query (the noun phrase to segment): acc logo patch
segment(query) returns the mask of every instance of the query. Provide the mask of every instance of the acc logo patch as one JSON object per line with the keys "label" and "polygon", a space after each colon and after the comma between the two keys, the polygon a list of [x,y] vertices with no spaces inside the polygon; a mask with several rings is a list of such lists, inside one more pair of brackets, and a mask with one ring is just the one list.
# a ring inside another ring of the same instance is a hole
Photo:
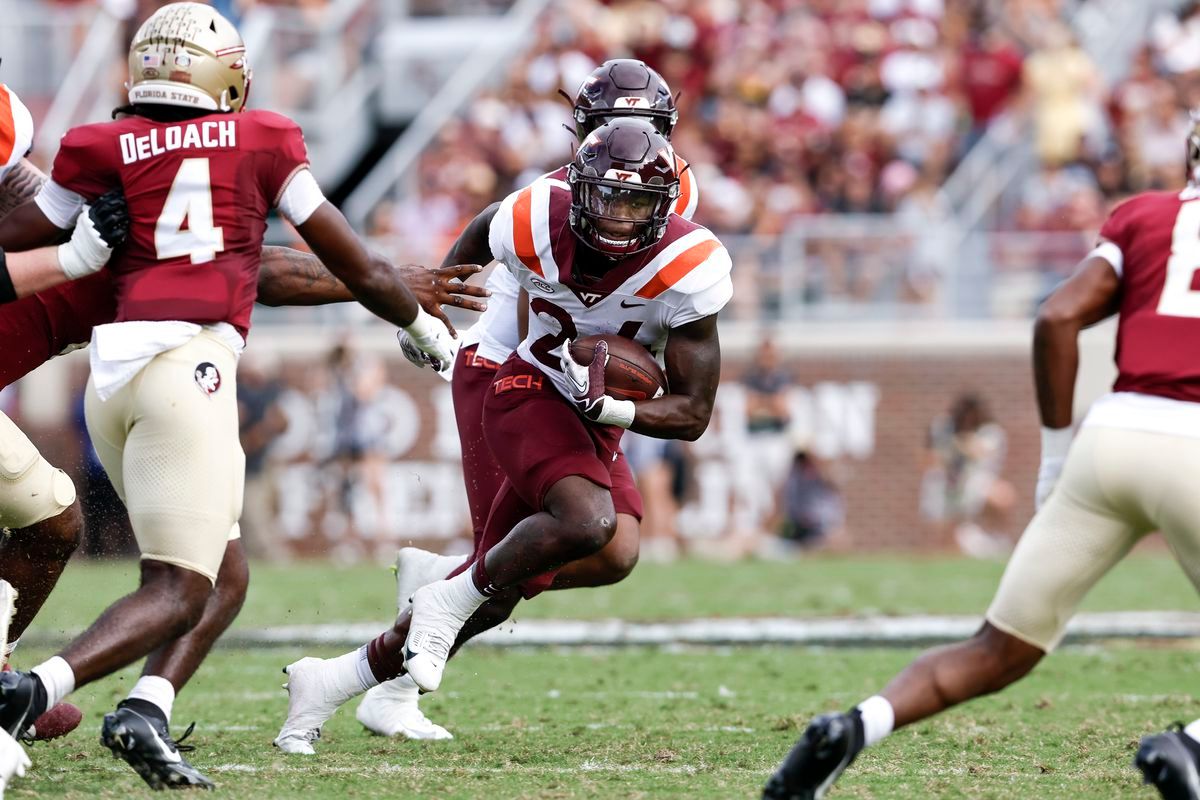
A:
{"label": "acc logo patch", "polygon": [[215,365],[210,362],[202,362],[195,367],[194,374],[194,379],[201,390],[207,395],[211,395],[218,391],[221,385],[221,377],[219,371]]}
{"label": "acc logo patch", "polygon": [[535,277],[531,279],[532,284],[541,291],[551,294],[555,292],[554,287],[548,283],[538,278]]}

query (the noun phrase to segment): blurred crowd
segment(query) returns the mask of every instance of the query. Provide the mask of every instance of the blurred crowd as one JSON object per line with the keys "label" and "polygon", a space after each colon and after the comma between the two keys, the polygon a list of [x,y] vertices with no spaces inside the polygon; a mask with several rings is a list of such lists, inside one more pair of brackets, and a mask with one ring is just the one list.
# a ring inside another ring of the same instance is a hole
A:
{"label": "blurred crowd", "polygon": [[[798,218],[813,214],[898,212],[925,218],[940,214],[936,189],[988,123],[1022,98],[1029,76],[1051,74],[1060,67],[1055,52],[1071,40],[1061,0],[970,1],[964,0],[676,0],[593,0],[555,4],[538,24],[534,47],[512,63],[503,81],[470,104],[465,114],[444,130],[419,167],[416,190],[379,208],[373,222],[375,233],[394,233],[435,257],[476,210],[547,169],[567,161],[574,148],[568,105],[558,92],[575,93],[583,77],[604,58],[625,55],[642,58],[659,70],[680,95],[681,121],[675,133],[676,148],[694,165],[702,193],[697,220],[723,233],[777,234]],[[1086,65],[1079,66],[1081,84],[1093,79]]]}

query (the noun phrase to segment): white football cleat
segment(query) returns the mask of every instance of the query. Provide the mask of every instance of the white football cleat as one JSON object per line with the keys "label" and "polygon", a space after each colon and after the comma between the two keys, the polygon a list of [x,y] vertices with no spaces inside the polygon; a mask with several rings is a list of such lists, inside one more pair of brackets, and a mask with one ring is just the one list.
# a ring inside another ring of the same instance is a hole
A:
{"label": "white football cleat", "polygon": [[403,653],[405,669],[419,688],[425,692],[432,692],[438,689],[453,644],[466,621],[478,606],[468,609],[456,608],[451,597],[453,581],[440,581],[414,591],[412,605],[412,618]]}
{"label": "white football cleat", "polygon": [[0,800],[3,798],[5,789],[13,777],[23,777],[31,764],[30,760],[19,742],[2,729],[0,729]]}
{"label": "white football cleat", "polygon": [[14,587],[5,580],[0,580],[0,668],[7,660],[10,626],[15,614],[17,593]]}
{"label": "white football cleat", "polygon": [[430,721],[419,708],[419,688],[410,676],[405,675],[376,686],[367,692],[356,713],[356,718],[368,730],[375,734],[383,736],[399,736],[414,740],[453,740],[453,735],[443,727]]}
{"label": "white football cleat", "polygon": [[291,754],[314,755],[313,742],[320,738],[322,726],[343,704],[356,695],[337,686],[328,660],[308,657],[285,667],[284,671],[288,676],[288,682],[283,686],[289,693],[288,716],[279,734],[274,741],[274,745],[284,752]]}
{"label": "white football cleat", "polygon": [[411,603],[411,599],[416,590],[424,586],[444,579],[468,558],[464,556],[443,556],[414,547],[405,547],[398,550],[395,565],[397,585],[397,604],[398,612],[403,612]]}

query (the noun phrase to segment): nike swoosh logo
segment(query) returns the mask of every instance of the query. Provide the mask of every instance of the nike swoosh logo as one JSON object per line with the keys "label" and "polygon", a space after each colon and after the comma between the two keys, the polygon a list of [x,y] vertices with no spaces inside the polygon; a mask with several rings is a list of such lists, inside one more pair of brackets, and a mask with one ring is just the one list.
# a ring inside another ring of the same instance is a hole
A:
{"label": "nike swoosh logo", "polygon": [[578,394],[584,394],[589,388],[587,383],[577,380],[573,374],[568,373],[567,376],[570,382],[577,391]]}
{"label": "nike swoosh logo", "polygon": [[641,307],[646,305],[646,303],[629,303],[626,301],[622,300],[620,304],[621,307],[626,309],[630,308]]}

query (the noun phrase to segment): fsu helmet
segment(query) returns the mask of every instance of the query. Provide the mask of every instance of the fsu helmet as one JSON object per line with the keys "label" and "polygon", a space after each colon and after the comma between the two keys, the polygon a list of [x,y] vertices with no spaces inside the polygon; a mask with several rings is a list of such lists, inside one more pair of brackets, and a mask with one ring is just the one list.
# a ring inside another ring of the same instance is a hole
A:
{"label": "fsu helmet", "polygon": [[637,116],[649,119],[663,136],[669,139],[678,117],[675,101],[668,85],[660,74],[640,60],[630,59],[613,59],[605,62],[591,73],[583,82],[574,101],[573,113],[578,137],[580,141],[601,125],[621,117]]}
{"label": "fsu helmet", "polygon": [[251,71],[246,62],[244,43],[236,28],[210,6],[192,2],[180,2],[163,6],[146,20],[137,31],[130,46],[128,96],[131,104],[159,104],[221,112],[237,112],[244,107],[251,83]]}
{"label": "fsu helmet", "polygon": [[667,138],[648,120],[636,118],[619,118],[600,127],[588,134],[568,168],[567,176],[572,196],[569,220],[572,230],[585,244],[611,257],[621,257],[652,247],[665,233],[673,205],[679,193],[679,180],[674,152]]}

